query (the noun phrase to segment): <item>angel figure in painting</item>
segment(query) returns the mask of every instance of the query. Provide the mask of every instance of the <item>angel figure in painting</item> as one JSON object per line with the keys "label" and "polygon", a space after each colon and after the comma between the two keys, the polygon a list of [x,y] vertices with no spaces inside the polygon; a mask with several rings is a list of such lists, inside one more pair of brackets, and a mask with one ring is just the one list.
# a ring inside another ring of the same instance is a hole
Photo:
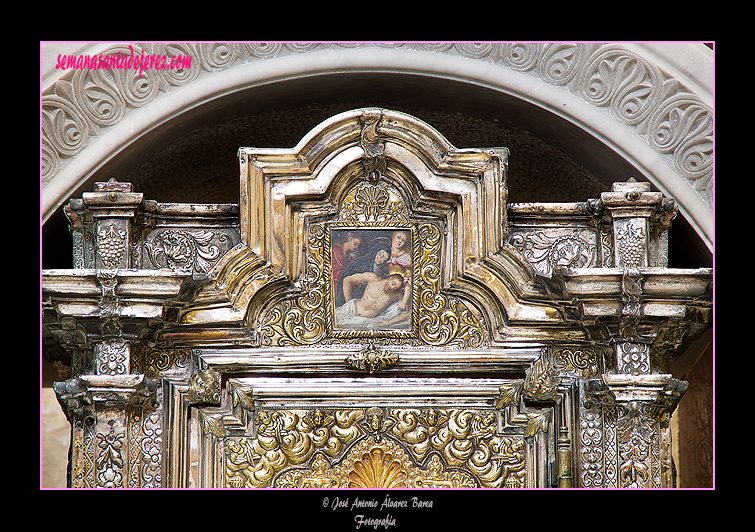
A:
{"label": "angel figure in painting", "polygon": [[392,236],[391,241],[391,255],[387,262],[388,272],[392,274],[395,273],[402,275],[405,281],[409,280],[411,276],[412,260],[411,248],[409,235],[411,234],[406,231],[395,231]]}
{"label": "angel figure in painting", "polygon": [[335,281],[339,280],[346,267],[355,259],[356,252],[361,244],[362,237],[357,233],[350,232],[335,241],[332,250],[332,274]]}

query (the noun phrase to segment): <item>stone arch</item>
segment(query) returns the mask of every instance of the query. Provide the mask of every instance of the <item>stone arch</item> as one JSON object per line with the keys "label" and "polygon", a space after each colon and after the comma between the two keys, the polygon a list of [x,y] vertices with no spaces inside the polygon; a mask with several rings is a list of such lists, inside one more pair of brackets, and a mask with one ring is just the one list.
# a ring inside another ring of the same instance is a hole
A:
{"label": "stone arch", "polygon": [[[276,82],[314,80],[333,73],[401,73],[425,79],[451,80],[488,89],[536,113],[554,116],[580,134],[561,135],[553,130],[551,140],[574,155],[584,150],[577,145],[585,138],[591,139],[679,203],[680,211],[711,251],[713,238],[712,56],[694,44],[649,45],[627,44],[494,43],[422,44],[272,44],[152,44],[90,45],[71,49],[73,55],[156,54],[192,56],[192,68],[181,70],[55,70],[57,50],[46,51],[42,98],[42,217],[44,221],[115,158],[129,156],[129,149],[160,128],[179,123],[183,117],[209,103],[221,105],[246,89]],[[605,176],[609,183],[629,176]]]}

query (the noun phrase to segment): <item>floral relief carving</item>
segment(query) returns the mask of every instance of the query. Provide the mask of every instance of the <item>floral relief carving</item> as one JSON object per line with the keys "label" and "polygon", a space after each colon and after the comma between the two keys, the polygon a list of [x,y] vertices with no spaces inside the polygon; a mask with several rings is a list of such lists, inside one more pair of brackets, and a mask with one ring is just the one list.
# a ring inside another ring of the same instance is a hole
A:
{"label": "floral relief carving", "polygon": [[201,230],[177,230],[171,229],[158,232],[150,237],[144,244],[147,255],[153,267],[158,268],[189,269],[195,272],[204,273],[211,269],[214,263],[219,259],[221,255],[233,246],[233,236],[219,231]]}
{"label": "floral relief carving", "polygon": [[123,486],[124,476],[124,458],[123,454],[125,433],[115,431],[115,425],[113,421],[108,422],[110,429],[108,433],[100,432],[96,434],[98,442],[99,454],[96,461],[97,479],[97,487],[103,487],[110,488]]}
{"label": "floral relief carving", "polygon": [[619,461],[618,459],[618,474],[620,487],[657,487],[658,483],[654,481],[654,470],[659,469],[650,457],[656,454],[651,451],[652,444],[657,438],[657,422],[647,411],[647,406],[637,403],[631,403],[621,407],[616,424]]}
{"label": "floral relief carving", "polygon": [[540,273],[544,275],[549,275],[558,267],[571,267],[575,268],[592,267],[596,265],[596,245],[588,242],[577,234],[554,234],[550,235],[543,232],[529,234],[521,233],[513,235],[508,242],[522,254],[529,263]]}
{"label": "floral relief carving", "polygon": [[121,338],[115,338],[102,343],[98,345],[95,351],[97,355],[97,372],[101,375],[122,375],[128,373],[129,347],[127,343]]}

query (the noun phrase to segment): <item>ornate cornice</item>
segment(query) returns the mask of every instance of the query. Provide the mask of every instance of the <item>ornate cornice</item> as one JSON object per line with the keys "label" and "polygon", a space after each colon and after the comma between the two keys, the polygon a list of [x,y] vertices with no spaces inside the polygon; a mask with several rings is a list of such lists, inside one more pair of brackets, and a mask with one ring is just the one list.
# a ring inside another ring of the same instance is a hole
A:
{"label": "ornate cornice", "polygon": [[662,61],[632,45],[588,43],[567,44],[561,43],[404,43],[392,44],[370,43],[219,43],[141,44],[97,45],[84,52],[103,54],[156,54],[171,57],[180,54],[193,58],[189,70],[63,70],[45,80],[41,101],[42,125],[42,178],[44,190],[70,161],[98,140],[109,129],[120,123],[130,113],[164,97],[170,92],[217,72],[256,62],[330,51],[399,49],[404,52],[441,54],[492,64],[503,69],[523,73],[565,91],[591,106],[605,111],[615,121],[623,125],[659,154],[701,199],[712,210],[713,172],[713,113],[707,97],[695,93],[694,83],[660,65]]}

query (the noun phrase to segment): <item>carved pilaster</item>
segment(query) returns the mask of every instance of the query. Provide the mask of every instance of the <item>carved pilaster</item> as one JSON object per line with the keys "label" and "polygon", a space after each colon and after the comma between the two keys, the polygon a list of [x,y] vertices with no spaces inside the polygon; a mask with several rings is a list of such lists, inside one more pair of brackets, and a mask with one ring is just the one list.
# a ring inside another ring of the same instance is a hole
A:
{"label": "carved pilaster", "polygon": [[586,487],[672,487],[673,481],[668,421],[688,383],[674,379],[669,372],[670,362],[676,352],[704,329],[711,317],[705,312],[711,279],[709,270],[667,269],[666,232],[677,211],[674,202],[651,190],[648,183],[638,183],[631,179],[625,183],[615,183],[611,191],[601,194],[600,210],[610,223],[614,254],[612,262],[604,261],[608,268],[563,268],[558,273],[564,281],[565,292],[574,296],[581,322],[587,327],[593,341],[610,349],[610,354],[600,375],[595,374],[584,382],[579,413],[579,482]]}
{"label": "carved pilaster", "polygon": [[139,375],[86,375],[53,384],[59,401],[72,425],[72,445],[69,467],[69,487],[161,487],[161,402],[156,381]]}

